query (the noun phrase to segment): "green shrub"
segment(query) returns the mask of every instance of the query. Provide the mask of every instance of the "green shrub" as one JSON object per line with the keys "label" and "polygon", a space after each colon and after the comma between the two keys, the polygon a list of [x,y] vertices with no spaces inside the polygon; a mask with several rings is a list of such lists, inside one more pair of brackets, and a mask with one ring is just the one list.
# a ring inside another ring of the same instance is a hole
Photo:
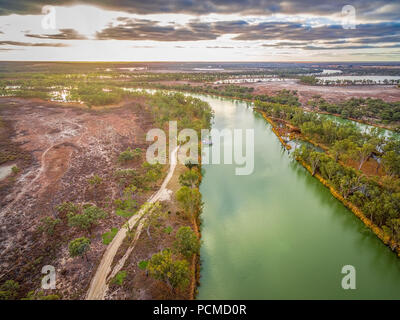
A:
{"label": "green shrub", "polygon": [[33,292],[35,291],[29,291],[26,297],[20,300],[60,300],[60,296],[55,294],[46,295],[41,291],[37,293]]}
{"label": "green shrub", "polygon": [[185,257],[190,258],[193,254],[197,254],[199,252],[200,246],[200,242],[197,236],[193,230],[189,227],[181,227],[177,232],[176,236],[176,240],[174,243],[174,249]]}
{"label": "green shrub", "polygon": [[16,299],[18,293],[19,287],[19,283],[13,280],[6,280],[0,288],[0,300],[12,300]]}
{"label": "green shrub", "polygon": [[137,148],[133,150],[131,148],[127,148],[125,151],[121,152],[118,158],[118,161],[121,162],[125,162],[127,161],[140,159],[142,152],[143,151],[139,148]]}
{"label": "green shrub", "polygon": [[83,213],[68,213],[67,218],[68,216],[68,225],[71,227],[76,227],[85,230],[91,229],[95,225],[98,223],[98,220],[103,219],[107,217],[107,213],[100,208],[96,206],[92,205],[88,205],[83,209]]}
{"label": "green shrub", "polygon": [[100,185],[103,181],[103,179],[98,175],[96,174],[94,175],[88,179],[88,183],[93,186],[96,186]]}
{"label": "green shrub", "polygon": [[49,235],[53,235],[56,227],[61,221],[60,219],[56,219],[52,217],[48,216],[41,219],[41,223],[39,226],[39,231],[47,233]]}
{"label": "green shrub", "polygon": [[56,209],[60,214],[74,213],[78,213],[79,211],[79,206],[71,202],[63,202],[63,203],[57,206]]}
{"label": "green shrub", "polygon": [[11,169],[13,173],[14,174],[18,174],[21,170],[21,169],[14,165]]}
{"label": "green shrub", "polygon": [[72,240],[69,244],[69,252],[71,257],[74,257],[84,255],[89,250],[91,241],[88,239],[84,237],[83,237]]}
{"label": "green shrub", "polygon": [[159,180],[161,178],[162,174],[162,165],[158,163],[154,164],[151,164],[147,162],[144,162],[142,166],[146,171],[145,176],[145,180],[148,182],[155,182]]}
{"label": "green shrub", "polygon": [[113,284],[120,285],[120,287],[123,283],[125,278],[126,278],[127,274],[127,272],[123,270],[121,271],[119,271],[115,276],[112,281]]}
{"label": "green shrub", "polygon": [[148,263],[148,261],[147,260],[143,260],[139,262],[138,265],[139,269],[144,270],[146,270]]}
{"label": "green shrub", "polygon": [[170,226],[166,227],[163,231],[165,232],[163,233],[170,234],[173,230],[174,229]]}

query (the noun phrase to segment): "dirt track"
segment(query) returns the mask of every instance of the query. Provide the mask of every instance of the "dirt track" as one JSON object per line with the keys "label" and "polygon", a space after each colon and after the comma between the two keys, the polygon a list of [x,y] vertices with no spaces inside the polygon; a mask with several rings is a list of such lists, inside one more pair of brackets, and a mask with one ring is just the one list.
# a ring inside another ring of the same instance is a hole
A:
{"label": "dirt track", "polygon": [[[122,227],[115,236],[114,238],[105,251],[95,274],[91,282],[86,298],[88,300],[103,300],[107,289],[107,285],[106,280],[111,271],[111,265],[118,250],[126,236],[128,228]],[[177,161],[177,155],[178,147],[171,153],[170,167],[167,175],[160,188],[148,201],[150,203],[154,203],[158,201],[164,192],[174,172]],[[142,210],[128,220],[130,229],[134,227],[142,217],[146,211]],[[123,266],[129,253],[123,257],[121,262],[115,268],[118,270],[113,270],[112,275],[115,275]],[[143,225],[139,221],[139,226],[135,234],[136,241],[140,235],[140,231]],[[127,252],[130,253],[131,249]]]}

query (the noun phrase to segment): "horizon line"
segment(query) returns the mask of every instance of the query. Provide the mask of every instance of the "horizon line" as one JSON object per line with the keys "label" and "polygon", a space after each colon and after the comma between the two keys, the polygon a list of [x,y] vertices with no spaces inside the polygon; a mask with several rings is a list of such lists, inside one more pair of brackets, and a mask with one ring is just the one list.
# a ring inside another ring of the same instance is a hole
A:
{"label": "horizon line", "polygon": [[400,64],[400,60],[376,61],[363,60],[359,60],[327,61],[311,61],[307,60],[301,61],[302,60],[296,61],[287,60],[277,61],[261,61],[263,60],[255,61],[239,60],[235,60],[217,61],[219,60],[211,61],[203,61],[199,60],[185,61],[176,60],[166,61],[161,60],[157,61],[134,61],[126,60],[128,61],[120,60],[0,60],[0,63],[5,62],[36,62],[59,63],[338,63],[336,64],[343,63],[396,63]]}

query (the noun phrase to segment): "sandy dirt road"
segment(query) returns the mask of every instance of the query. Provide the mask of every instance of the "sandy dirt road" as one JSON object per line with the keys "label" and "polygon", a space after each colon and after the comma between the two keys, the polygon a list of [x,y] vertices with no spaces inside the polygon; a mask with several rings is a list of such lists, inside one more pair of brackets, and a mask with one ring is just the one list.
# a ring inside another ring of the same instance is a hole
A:
{"label": "sandy dirt road", "polygon": [[[94,276],[91,282],[86,296],[86,300],[104,300],[105,295],[108,288],[107,283],[107,278],[111,271],[111,265],[118,250],[126,236],[128,228],[122,227],[115,236],[114,238],[105,251]],[[170,165],[169,171],[160,188],[156,193],[149,198],[148,202],[153,203],[157,202],[163,194],[174,172],[177,162],[177,157],[178,147],[173,150],[171,154]],[[129,228],[133,228],[146,212],[146,210],[141,210],[139,213],[130,218],[129,222]]]}

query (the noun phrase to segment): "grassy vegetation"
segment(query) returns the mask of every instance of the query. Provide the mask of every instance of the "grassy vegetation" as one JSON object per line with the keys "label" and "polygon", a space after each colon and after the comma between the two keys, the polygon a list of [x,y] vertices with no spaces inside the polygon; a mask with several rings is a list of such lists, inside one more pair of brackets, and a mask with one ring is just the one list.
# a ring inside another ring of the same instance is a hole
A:
{"label": "grassy vegetation", "polygon": [[122,152],[121,152],[119,156],[118,157],[118,161],[122,163],[132,160],[136,160],[141,158],[142,152],[143,151],[139,148],[137,148],[133,150],[130,148],[129,148]]}
{"label": "grassy vegetation", "polygon": [[0,300],[13,300],[17,297],[19,288],[19,284],[15,281],[11,280],[7,280],[1,285],[0,290]]}
{"label": "grassy vegetation", "polygon": [[68,246],[69,252],[71,257],[84,256],[85,256],[87,260],[86,253],[89,251],[91,242],[88,238],[82,237],[75,239],[71,241],[70,242]]}
{"label": "grassy vegetation", "polygon": [[110,231],[103,234],[102,233],[102,238],[103,244],[107,245],[111,243],[111,242],[114,238],[118,231],[118,228],[111,228],[111,230]]}
{"label": "grassy vegetation", "polygon": [[118,272],[112,280],[112,283],[120,286],[122,285],[127,275],[127,272],[123,270],[122,270]]}
{"label": "grassy vegetation", "polygon": [[148,265],[148,261],[147,260],[143,260],[139,262],[138,265],[139,269],[144,270],[146,270]]}
{"label": "grassy vegetation", "polygon": [[15,175],[19,173],[21,170],[18,166],[14,165],[11,169],[13,174]]}
{"label": "grassy vegetation", "polygon": [[39,226],[38,230],[41,232],[43,232],[51,236],[52,235],[54,235],[57,225],[61,224],[61,220],[57,218],[53,218],[53,217],[48,216],[41,219],[41,223]]}
{"label": "grassy vegetation", "polygon": [[167,234],[171,234],[173,230],[174,229],[170,226],[169,226],[165,228],[164,228],[163,232]]}
{"label": "grassy vegetation", "polygon": [[317,85],[318,83],[318,79],[314,76],[301,76],[300,78],[300,82],[304,84],[311,85]]}

